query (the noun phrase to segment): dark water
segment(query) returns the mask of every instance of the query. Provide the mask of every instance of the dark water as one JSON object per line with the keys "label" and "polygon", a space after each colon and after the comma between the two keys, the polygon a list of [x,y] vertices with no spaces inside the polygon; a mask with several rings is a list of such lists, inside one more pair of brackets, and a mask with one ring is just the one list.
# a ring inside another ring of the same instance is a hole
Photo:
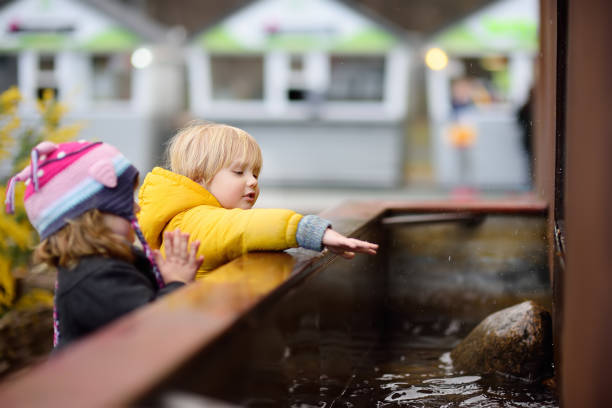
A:
{"label": "dark water", "polygon": [[[341,340],[334,343],[330,338],[334,334],[328,333],[325,340],[317,344],[295,344],[293,349],[286,348],[283,357],[277,361],[245,366],[243,371],[235,374],[249,376],[248,385],[237,377],[233,387],[219,393],[213,390],[204,395],[239,406],[258,407],[529,407],[559,407],[558,402],[552,390],[539,383],[530,383],[497,375],[469,375],[454,371],[448,360],[448,336],[410,336],[406,338],[397,338],[384,345],[374,346],[367,338],[360,342],[353,338],[348,345]],[[173,403],[166,406],[180,406],[174,393]],[[223,375],[223,369],[218,367],[216,375]],[[346,359],[338,360],[338,355],[344,355]]]}
{"label": "dark water", "polygon": [[[284,350],[279,360],[256,363],[249,371],[252,378],[258,378],[248,394],[233,402],[243,406],[334,407],[552,407],[559,407],[558,401],[553,391],[541,382],[529,383],[519,379],[496,375],[470,375],[455,371],[450,361],[449,352],[464,336],[467,328],[456,320],[419,325],[407,324],[403,330],[394,330],[389,337],[374,341],[373,333],[368,331],[347,333],[333,330],[321,330],[323,325],[319,321],[319,330],[310,330],[305,326],[285,339]],[[271,382],[276,382],[275,387],[264,390]]]}
{"label": "dark water", "polygon": [[269,407],[558,407],[558,402],[553,391],[539,382],[531,383],[498,375],[473,375],[454,371],[448,357],[449,352],[484,318],[491,313],[529,299],[549,308],[551,300],[550,286],[547,279],[546,224],[544,219],[525,217],[490,217],[475,229],[452,225],[413,228],[373,229],[360,237],[382,244],[377,257],[358,256],[354,261],[334,260],[301,284],[285,292],[251,314],[169,377],[139,403],[145,406],[209,406],[209,399],[234,406]]}
{"label": "dark water", "polygon": [[[558,407],[558,401],[552,390],[540,383],[530,384],[518,379],[509,378],[499,375],[467,375],[453,370],[448,351],[449,337],[442,334],[437,336],[411,336],[395,339],[383,347],[379,346],[365,350],[369,345],[364,344],[361,364],[354,366],[350,377],[341,382],[323,373],[315,385],[307,379],[303,382],[296,378],[290,391],[293,397],[287,400],[287,406],[302,407],[310,406],[325,407],[393,407],[397,406],[420,407]],[[312,393],[318,387],[318,401],[314,402]]]}
{"label": "dark water", "polygon": [[238,406],[257,407],[531,407],[559,407],[554,391],[539,382],[531,383],[498,375],[474,375],[454,371],[449,359],[449,351],[464,337],[471,327],[456,319],[441,319],[418,324],[407,322],[402,329],[384,330],[359,330],[347,324],[342,331],[326,318],[333,314],[313,311],[299,315],[292,323],[279,324],[288,316],[274,319],[274,326],[259,321],[248,327],[243,327],[228,338],[221,341],[204,356],[194,361],[177,375],[175,384],[164,386],[166,394],[158,397],[156,405],[161,399],[167,402],[159,405],[176,407],[208,406],[210,400],[200,405],[179,404],[187,396],[189,401],[198,395]]}

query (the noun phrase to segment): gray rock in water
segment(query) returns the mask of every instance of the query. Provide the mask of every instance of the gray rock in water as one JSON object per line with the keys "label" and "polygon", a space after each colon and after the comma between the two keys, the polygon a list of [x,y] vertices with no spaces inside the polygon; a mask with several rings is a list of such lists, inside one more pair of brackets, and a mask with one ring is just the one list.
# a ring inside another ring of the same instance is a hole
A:
{"label": "gray rock in water", "polygon": [[534,381],[551,374],[552,360],[552,323],[550,313],[530,300],[517,305],[501,310],[486,317],[451,353],[453,364],[456,369],[470,373],[499,373],[523,378],[530,381]]}

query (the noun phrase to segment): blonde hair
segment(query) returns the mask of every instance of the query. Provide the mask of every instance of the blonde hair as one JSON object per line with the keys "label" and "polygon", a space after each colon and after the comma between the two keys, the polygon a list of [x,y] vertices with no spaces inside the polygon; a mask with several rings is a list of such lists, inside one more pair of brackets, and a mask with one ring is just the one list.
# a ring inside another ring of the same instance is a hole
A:
{"label": "blonde hair", "polygon": [[92,209],[72,220],[68,220],[66,226],[44,240],[34,250],[34,262],[46,264],[53,267],[73,267],[81,257],[95,255],[121,259],[133,263],[134,257],[131,246],[123,237],[112,232],[110,228],[104,223],[104,214],[96,209]]}
{"label": "blonde hair", "polygon": [[259,146],[253,137],[244,130],[224,124],[204,123],[193,123],[182,129],[169,141],[167,150],[166,165],[171,171],[187,177],[197,182],[209,183],[219,170],[230,166],[234,160],[241,160],[253,168],[255,172],[259,173],[263,163],[262,155]]}

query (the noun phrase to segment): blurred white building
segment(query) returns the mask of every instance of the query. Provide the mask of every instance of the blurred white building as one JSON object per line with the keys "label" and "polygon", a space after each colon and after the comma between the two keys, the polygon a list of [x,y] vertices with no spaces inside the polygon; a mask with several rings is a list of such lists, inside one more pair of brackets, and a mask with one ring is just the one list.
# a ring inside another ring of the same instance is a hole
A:
{"label": "blurred white building", "polygon": [[189,98],[191,113],[197,118],[231,124],[245,129],[255,137],[261,146],[264,157],[263,179],[267,184],[303,185],[394,186],[400,184],[403,178],[404,120],[407,108],[408,78],[411,59],[411,49],[405,34],[341,2],[333,0],[258,0],[239,10],[193,38],[188,51]]}
{"label": "blurred white building", "polygon": [[538,50],[539,0],[501,0],[469,16],[457,24],[443,31],[429,41],[428,47],[431,51],[427,74],[427,100],[432,132],[433,162],[437,184],[448,186],[468,186],[480,188],[505,189],[525,188],[529,183],[527,155],[523,146],[522,131],[517,124],[516,112],[526,101],[534,79],[534,65]]}
{"label": "blurred white building", "polygon": [[109,142],[117,146],[141,171],[149,170],[161,152],[160,142],[161,138],[160,129],[167,128],[175,115],[184,107],[184,96],[181,51],[172,35],[142,15],[113,2],[98,0],[17,0],[0,9],[0,88],[4,89],[17,84],[24,98],[24,118],[34,117],[36,106],[35,102],[45,89],[52,89],[58,99],[66,104],[70,110],[67,120],[84,122],[81,137]]}
{"label": "blurred white building", "polygon": [[[414,58],[422,43],[365,10],[356,9],[339,0],[256,0],[194,36],[186,45],[180,32],[167,30],[146,17],[143,13],[107,0],[15,0],[0,10],[0,90],[17,83],[25,99],[23,117],[35,117],[35,99],[45,89],[53,89],[59,99],[71,108],[67,120],[85,122],[82,137],[106,141],[118,146],[143,173],[159,162],[164,142],[179,124],[179,115],[187,109],[192,117],[235,125],[249,131],[261,144],[265,163],[261,179],[268,185],[390,187],[401,185],[404,177],[406,117],[415,93],[409,83],[423,67],[421,58]],[[521,132],[516,123],[516,110],[525,101],[533,79],[533,67],[537,46],[538,0],[501,0],[443,31],[429,41],[427,48],[439,47],[447,57],[446,65],[426,70],[427,102],[431,125],[432,163],[436,185],[506,189],[524,187],[528,182],[526,157],[521,145]]]}

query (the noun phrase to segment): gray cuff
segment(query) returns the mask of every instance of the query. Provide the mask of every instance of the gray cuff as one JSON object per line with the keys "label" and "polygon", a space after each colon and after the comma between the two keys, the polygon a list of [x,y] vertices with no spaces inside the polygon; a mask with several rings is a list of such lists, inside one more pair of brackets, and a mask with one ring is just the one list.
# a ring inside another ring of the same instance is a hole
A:
{"label": "gray cuff", "polygon": [[331,226],[331,222],[315,215],[306,215],[299,222],[296,234],[296,239],[299,247],[317,251],[321,251],[323,248],[322,242],[323,236],[327,228]]}

